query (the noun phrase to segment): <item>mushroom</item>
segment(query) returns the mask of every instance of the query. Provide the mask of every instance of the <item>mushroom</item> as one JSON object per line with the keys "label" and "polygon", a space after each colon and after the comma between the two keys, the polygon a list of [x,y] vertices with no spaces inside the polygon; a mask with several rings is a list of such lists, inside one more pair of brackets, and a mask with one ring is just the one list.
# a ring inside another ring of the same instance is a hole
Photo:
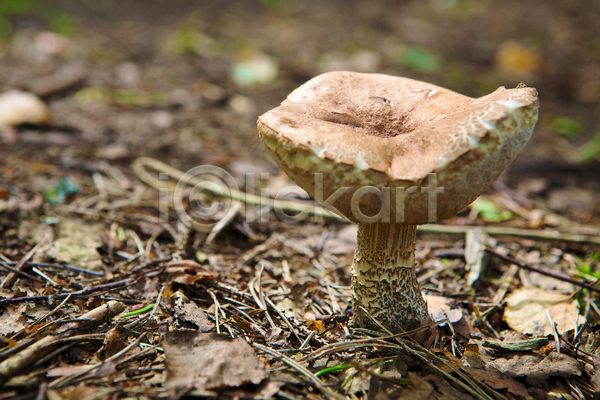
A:
{"label": "mushroom", "polygon": [[274,160],[285,173],[319,202],[337,214],[359,224],[351,287],[355,327],[377,328],[365,311],[389,330],[396,333],[415,329],[431,321],[415,274],[415,246],[417,225],[450,218],[477,198],[502,172],[525,146],[538,119],[537,91],[522,84],[514,89],[499,88],[491,94],[474,99],[431,84],[401,77],[338,71],[317,76],[293,91],[280,106],[260,116],[257,123],[259,135]]}

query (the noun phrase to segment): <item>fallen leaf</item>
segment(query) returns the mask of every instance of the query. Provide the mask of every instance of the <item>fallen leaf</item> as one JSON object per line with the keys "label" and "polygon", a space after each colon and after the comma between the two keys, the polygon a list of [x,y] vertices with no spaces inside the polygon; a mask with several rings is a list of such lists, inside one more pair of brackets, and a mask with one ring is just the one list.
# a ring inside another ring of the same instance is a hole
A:
{"label": "fallen leaf", "polygon": [[582,350],[589,353],[593,354],[597,356],[600,355],[600,333],[596,332],[591,332],[587,337],[587,339],[582,347]]}
{"label": "fallen leaf", "polygon": [[168,281],[171,281],[187,285],[192,285],[199,280],[206,279],[216,279],[216,273],[207,271],[204,266],[192,260],[182,260],[180,261],[172,261],[167,264],[166,272],[168,276]]}
{"label": "fallen leaf", "polygon": [[[427,304],[428,312],[432,317],[434,321],[445,320],[447,315],[452,324],[459,322],[463,318],[463,314],[462,310],[451,310],[450,306],[455,300],[441,296],[427,295],[423,296]],[[447,323],[444,323],[439,326],[443,326]]]}
{"label": "fallen leaf", "polygon": [[528,396],[528,390],[523,384],[491,367],[482,368],[462,367],[463,370],[472,377],[480,381],[497,390],[506,390],[510,393],[524,398]]}
{"label": "fallen leaf", "polygon": [[371,376],[364,372],[359,371],[352,367],[347,369],[344,373],[342,381],[347,382],[342,389],[345,394],[364,393],[368,392],[370,384]]}
{"label": "fallen leaf", "polygon": [[[472,396],[460,391],[449,383],[447,379],[445,379],[437,373],[431,373],[422,379],[435,387],[436,391],[432,392],[437,396],[427,397],[422,397],[423,399],[430,398],[435,398],[447,400],[476,400]],[[413,375],[417,375],[409,373],[409,377],[410,377],[414,385]],[[419,397],[415,397],[415,399],[422,399]]]}
{"label": "fallen leaf", "polygon": [[508,358],[501,358],[488,362],[488,367],[491,366],[510,377],[525,377],[528,384],[534,384],[542,382],[553,376],[559,376],[565,378],[573,376],[580,376],[584,366],[582,363],[564,354],[560,354],[553,352],[546,357],[538,354],[506,356]]}
{"label": "fallen leaf", "polygon": [[5,335],[5,336],[14,332],[16,332],[24,328],[27,322],[27,317],[23,314],[27,309],[27,304],[17,304],[13,305],[8,305],[3,311],[2,315],[0,315],[0,334]]}
{"label": "fallen leaf", "polygon": [[423,378],[419,377],[416,373],[408,372],[408,377],[411,381],[412,385],[402,390],[399,397],[397,399],[407,400],[428,399],[435,399],[439,397],[439,394],[435,391],[434,387],[430,384]]}
{"label": "fallen leaf", "polygon": [[36,244],[47,239],[51,241],[54,240],[54,231],[52,227],[47,223],[41,222],[34,220],[26,220],[21,222],[18,229],[18,235],[20,239],[26,241],[31,244]]}
{"label": "fallen leaf", "polygon": [[[559,334],[575,329],[578,314],[577,301],[571,300],[571,296],[546,291],[536,288],[522,288],[515,291],[506,297],[507,306],[504,312],[504,319],[511,328],[519,332],[541,336],[551,335],[553,331],[547,313],[552,317],[552,321],[557,324],[557,330]],[[585,318],[580,315],[579,318],[579,324],[584,324]]]}
{"label": "fallen leaf", "polygon": [[51,74],[36,78],[30,83],[29,87],[33,93],[41,97],[45,98],[54,94],[62,93],[79,85],[85,80],[90,70],[83,64],[76,61],[58,69]]}
{"label": "fallen leaf", "polygon": [[260,383],[269,375],[265,366],[257,357],[253,349],[241,338],[232,339],[223,335],[186,330],[176,330],[166,333],[161,340],[161,345],[165,353],[165,361],[168,374],[167,385],[178,390],[194,388],[201,391],[206,390],[218,390]]}
{"label": "fallen leaf", "polygon": [[[555,399],[576,400],[584,397],[575,396],[572,387],[568,386],[565,382],[558,381],[553,383],[553,385],[549,385],[550,387],[548,391],[544,391],[545,398],[550,399]],[[538,393],[543,392],[539,389]]]}
{"label": "fallen leaf", "polygon": [[106,332],[105,344],[97,354],[100,360],[104,360],[108,358],[122,350],[129,344],[127,340],[128,332],[121,330],[117,328],[113,328]]}
{"label": "fallen leaf", "polygon": [[513,214],[508,210],[503,210],[497,205],[491,201],[483,197],[480,197],[474,202],[470,205],[471,209],[485,221],[490,222],[498,222],[505,221],[509,220],[513,218]]}
{"label": "fallen leaf", "polygon": [[210,322],[204,310],[196,305],[193,301],[191,301],[179,291],[172,295],[171,298],[175,304],[174,308],[176,316],[180,323],[186,323],[192,324],[201,332],[207,332],[214,328],[214,324]]}

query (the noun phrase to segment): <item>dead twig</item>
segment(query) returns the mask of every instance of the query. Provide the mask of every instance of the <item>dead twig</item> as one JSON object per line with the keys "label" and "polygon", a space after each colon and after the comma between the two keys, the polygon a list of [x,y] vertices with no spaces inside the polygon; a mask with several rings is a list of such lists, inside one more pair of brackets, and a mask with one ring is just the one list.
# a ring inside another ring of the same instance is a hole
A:
{"label": "dead twig", "polygon": [[1,266],[9,271],[11,272],[9,273],[14,273],[35,281],[40,281],[42,280],[37,277],[33,276],[22,271],[16,269],[9,266],[4,262],[0,262],[0,266]]}
{"label": "dead twig", "polygon": [[291,324],[283,312],[276,307],[276,306],[268,296],[264,296],[264,298],[269,306],[276,311],[280,318],[284,323],[288,327],[299,343],[303,343],[299,336],[297,331],[296,330]]}
{"label": "dead twig", "polygon": [[51,278],[35,267],[32,267],[32,271],[34,272],[43,278],[50,284],[55,287],[60,286],[55,282],[51,279]]}
{"label": "dead twig", "polygon": [[504,273],[500,279],[499,286],[497,291],[492,300],[493,304],[497,305],[501,304],[507,293],[518,271],[518,267],[512,263],[508,270]]}
{"label": "dead twig", "polygon": [[256,303],[261,310],[265,311],[265,315],[271,327],[271,328],[275,328],[275,324],[269,314],[266,306],[266,302],[264,298],[264,293],[262,289],[262,276],[264,269],[264,265],[262,262],[260,268],[255,277],[250,280],[248,287]]}
{"label": "dead twig", "polygon": [[[115,282],[95,286],[75,292],[48,296],[29,296],[17,298],[0,299],[0,305],[15,304],[25,302],[36,302],[58,300],[62,300],[70,296],[74,297],[80,297],[101,291],[118,289],[135,284],[140,278],[133,278],[128,278]],[[150,273],[145,275],[148,277],[157,275],[157,273]]]}
{"label": "dead twig", "polygon": [[326,217],[337,219],[343,219],[313,201],[285,201],[268,198],[226,187],[213,181],[209,182],[199,179],[153,158],[147,157],[141,157],[132,162],[132,168],[141,180],[150,186],[159,189],[168,187],[168,183],[158,180],[146,170],[146,166],[158,172],[166,173],[173,179],[179,182],[185,182],[190,185],[209,191],[232,200],[260,206],[269,205],[273,208],[276,208],[287,211],[307,212],[317,216]]}
{"label": "dead twig", "polygon": [[166,285],[161,288],[156,301],[154,307],[148,318],[153,318],[156,313],[157,312],[164,294],[164,292],[167,286]]}
{"label": "dead twig", "polygon": [[465,234],[469,231],[476,229],[488,234],[496,236],[501,235],[521,237],[543,240],[554,240],[579,243],[585,243],[600,244],[600,237],[577,234],[570,234],[564,233],[554,230],[543,230],[525,229],[491,226],[459,226],[431,224],[417,226],[417,232],[434,233],[459,234]]}
{"label": "dead twig", "polygon": [[122,350],[112,356],[108,358],[102,362],[92,365],[88,367],[83,370],[73,374],[65,376],[50,383],[47,387],[54,388],[58,388],[69,385],[74,384],[82,380],[85,375],[103,365],[113,362],[117,360],[126,354],[132,349],[139,345],[141,341],[146,335],[140,335],[134,342],[130,344]]}
{"label": "dead twig", "polygon": [[249,261],[255,257],[259,254],[268,250],[272,247],[275,242],[283,242],[284,239],[278,234],[274,234],[263,243],[255,247],[241,256],[239,260],[236,263],[236,268],[238,269],[242,268],[245,263]]}
{"label": "dead twig", "polygon": [[230,209],[226,216],[217,222],[213,227],[210,232],[205,241],[206,244],[211,244],[218,234],[232,222],[235,218],[239,212],[242,206],[241,202],[233,201]]}
{"label": "dead twig", "polygon": [[40,324],[46,320],[48,318],[53,315],[59,310],[69,301],[73,294],[69,294],[59,305],[52,310],[47,313],[36,321],[30,326],[30,329]]}
{"label": "dead twig", "polygon": [[488,253],[505,261],[513,264],[520,268],[539,273],[539,274],[554,278],[555,279],[570,283],[577,286],[585,288],[592,291],[600,293],[600,288],[589,284],[585,282],[576,280],[550,272],[534,267],[530,266],[519,261],[511,257],[503,255],[492,250],[488,248],[484,249]]}
{"label": "dead twig", "polygon": [[28,260],[35,255],[35,254],[42,246],[46,244],[47,240],[43,240],[36,244],[23,258],[17,265],[15,268],[16,271],[11,271],[8,275],[0,285],[0,289],[4,289],[11,285],[16,278],[17,272],[18,271],[20,272],[23,267]]}
{"label": "dead twig", "polygon": [[[0,363],[0,386],[10,378],[26,369],[45,356],[53,351],[62,343],[60,335],[67,335],[81,328],[79,323],[70,323],[63,326],[56,331],[58,336],[52,335],[46,336],[32,344],[13,356]],[[80,319],[92,320],[97,323],[110,319],[122,312],[125,307],[120,303],[115,301],[111,301],[80,316]]]}

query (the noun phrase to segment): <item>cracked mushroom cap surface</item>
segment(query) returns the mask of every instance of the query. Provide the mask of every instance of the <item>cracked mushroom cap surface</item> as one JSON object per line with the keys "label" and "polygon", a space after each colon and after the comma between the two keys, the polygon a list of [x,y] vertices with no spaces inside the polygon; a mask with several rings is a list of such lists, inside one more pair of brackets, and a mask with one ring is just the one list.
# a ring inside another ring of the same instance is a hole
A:
{"label": "cracked mushroom cap surface", "polygon": [[[361,187],[372,186],[385,193],[384,188],[389,188],[392,223],[422,224],[452,217],[473,201],[501,174],[528,142],[538,117],[537,90],[521,85],[514,89],[499,88],[491,94],[478,98],[471,98],[431,84],[406,78],[385,75],[348,72],[330,72],[313,78],[292,92],[280,106],[260,116],[257,123],[260,136],[273,159],[288,176],[320,202],[329,198],[340,188],[346,188],[329,209],[355,222],[361,222],[352,208],[352,197]],[[381,210],[385,194],[374,200],[373,195],[362,196],[359,202],[361,215],[374,216]],[[439,190],[435,202],[435,219],[428,210],[428,193],[422,189],[435,177]]]}

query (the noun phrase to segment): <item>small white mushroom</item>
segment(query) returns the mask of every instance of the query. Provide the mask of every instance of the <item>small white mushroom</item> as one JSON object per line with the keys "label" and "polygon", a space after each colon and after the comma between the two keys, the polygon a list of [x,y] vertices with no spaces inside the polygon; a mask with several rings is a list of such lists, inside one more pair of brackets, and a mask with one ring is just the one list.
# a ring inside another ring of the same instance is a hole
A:
{"label": "small white mushroom", "polygon": [[50,111],[44,102],[32,93],[14,90],[0,94],[0,127],[5,126],[13,126],[26,123],[38,124],[50,122],[52,118]]}

